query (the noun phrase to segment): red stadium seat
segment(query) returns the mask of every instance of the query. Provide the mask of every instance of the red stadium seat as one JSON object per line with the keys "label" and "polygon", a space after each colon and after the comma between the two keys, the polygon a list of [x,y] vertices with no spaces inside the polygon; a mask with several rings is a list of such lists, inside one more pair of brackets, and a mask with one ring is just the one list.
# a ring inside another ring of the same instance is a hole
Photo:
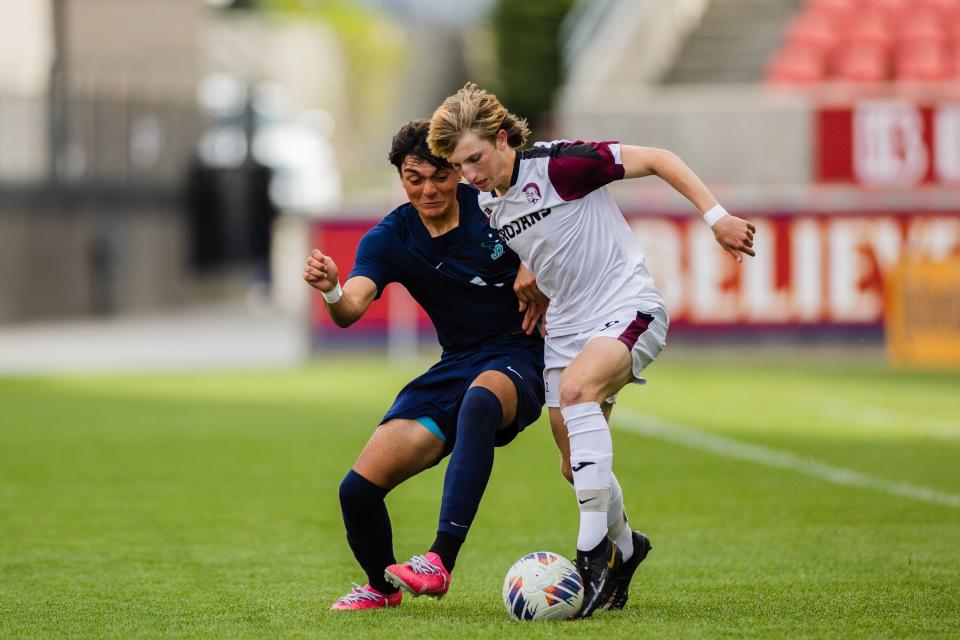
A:
{"label": "red stadium seat", "polygon": [[870,83],[885,82],[890,79],[888,54],[885,47],[874,44],[854,44],[840,49],[834,59],[834,72],[837,79],[849,82],[860,83]]}
{"label": "red stadium seat", "polygon": [[938,14],[928,11],[915,11],[905,16],[895,33],[896,38],[899,46],[910,46],[929,43],[945,46],[948,41],[948,34]]}
{"label": "red stadium seat", "polygon": [[860,7],[860,3],[856,0],[807,0],[804,13],[808,15],[815,15],[830,20],[834,27],[841,28],[852,18]]}
{"label": "red stadium seat", "polygon": [[830,18],[815,14],[804,13],[793,19],[788,26],[786,36],[786,44],[788,48],[794,48],[815,49],[827,56],[839,39],[839,35]]}
{"label": "red stadium seat", "polygon": [[865,11],[856,15],[855,19],[848,24],[842,39],[851,45],[858,45],[888,47],[893,43],[893,36],[886,20],[882,14],[874,11]]}
{"label": "red stadium seat", "polygon": [[827,11],[833,11],[848,12],[856,10],[861,6],[861,0],[807,0],[804,4],[804,9],[808,11],[813,10],[818,11],[822,10]]}
{"label": "red stadium seat", "polygon": [[946,31],[948,39],[953,45],[954,49],[960,49],[960,15],[952,20],[953,21],[946,26]]}
{"label": "red stadium seat", "polygon": [[767,82],[794,84],[812,84],[832,79],[861,85],[886,83],[894,79],[900,82],[938,82],[960,77],[960,0],[805,0],[803,8],[788,25],[782,49],[770,59],[766,74]]}
{"label": "red stadium seat", "polygon": [[887,19],[896,22],[914,9],[915,5],[911,0],[862,0],[861,7],[866,10],[878,12]]}
{"label": "red stadium seat", "polygon": [[952,74],[946,48],[935,43],[930,42],[904,48],[897,54],[895,64],[897,81],[937,82],[949,79]]}
{"label": "red stadium seat", "polygon": [[950,22],[954,19],[960,16],[960,0],[915,0],[914,4],[917,10],[923,10],[932,12],[938,15],[942,21]]}
{"label": "red stadium seat", "polygon": [[767,82],[778,84],[808,84],[822,82],[825,78],[825,66],[824,57],[816,50],[799,47],[781,49],[770,61],[767,66],[766,75]]}

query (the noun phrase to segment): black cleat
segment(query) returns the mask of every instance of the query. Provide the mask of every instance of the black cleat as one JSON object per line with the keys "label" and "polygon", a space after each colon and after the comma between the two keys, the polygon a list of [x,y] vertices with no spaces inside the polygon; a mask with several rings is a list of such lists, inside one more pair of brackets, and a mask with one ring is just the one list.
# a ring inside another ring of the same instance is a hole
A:
{"label": "black cleat", "polygon": [[590,552],[577,550],[576,559],[576,567],[582,579],[584,587],[583,605],[578,617],[583,618],[589,617],[597,609],[609,601],[612,595],[612,589],[623,563],[621,551],[609,538],[604,538],[603,542],[595,549]]}
{"label": "black cleat", "polygon": [[624,561],[617,576],[612,579],[612,586],[611,597],[603,608],[611,610],[619,610],[624,608],[628,599],[628,589],[632,578],[637,568],[643,561],[652,549],[649,539],[643,534],[637,531],[633,531],[632,536],[634,548],[634,552],[628,560]]}

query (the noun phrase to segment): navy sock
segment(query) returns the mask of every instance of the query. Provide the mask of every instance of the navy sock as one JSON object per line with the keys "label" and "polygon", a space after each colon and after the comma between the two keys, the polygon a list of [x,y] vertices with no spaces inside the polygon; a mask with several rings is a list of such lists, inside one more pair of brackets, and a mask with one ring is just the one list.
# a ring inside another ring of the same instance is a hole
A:
{"label": "navy sock", "polygon": [[465,538],[475,516],[493,466],[495,435],[503,417],[501,405],[496,395],[486,388],[477,386],[469,389],[465,395],[458,416],[456,440],[445,476],[437,539],[432,550],[440,556],[447,570],[452,572],[460,546]]}
{"label": "navy sock", "polygon": [[387,566],[396,562],[392,546],[392,529],[384,498],[389,490],[376,485],[351,469],[344,478],[340,486],[339,494],[348,543],[355,557],[367,575],[369,584],[382,593],[395,593],[397,589],[384,580],[384,571]]}

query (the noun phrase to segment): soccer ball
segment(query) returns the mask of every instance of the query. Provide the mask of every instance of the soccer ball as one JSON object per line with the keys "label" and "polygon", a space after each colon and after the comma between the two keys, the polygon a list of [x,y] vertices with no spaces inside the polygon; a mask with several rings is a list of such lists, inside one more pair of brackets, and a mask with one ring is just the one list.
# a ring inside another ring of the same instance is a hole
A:
{"label": "soccer ball", "polygon": [[535,552],[522,557],[511,566],[506,575],[502,592],[503,601],[508,614],[518,620],[559,620],[572,618],[580,612],[583,601],[583,581],[570,560],[553,552]]}

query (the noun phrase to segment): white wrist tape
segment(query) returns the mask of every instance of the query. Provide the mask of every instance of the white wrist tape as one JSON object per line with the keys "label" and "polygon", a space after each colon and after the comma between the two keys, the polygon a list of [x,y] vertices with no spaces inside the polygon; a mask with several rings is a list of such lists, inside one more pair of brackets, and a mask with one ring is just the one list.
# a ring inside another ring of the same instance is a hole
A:
{"label": "white wrist tape", "polygon": [[340,300],[343,294],[341,286],[339,282],[338,282],[335,288],[328,292],[321,292],[323,297],[328,304],[334,304]]}
{"label": "white wrist tape", "polygon": [[721,219],[729,214],[719,203],[703,214],[704,219],[711,228]]}

